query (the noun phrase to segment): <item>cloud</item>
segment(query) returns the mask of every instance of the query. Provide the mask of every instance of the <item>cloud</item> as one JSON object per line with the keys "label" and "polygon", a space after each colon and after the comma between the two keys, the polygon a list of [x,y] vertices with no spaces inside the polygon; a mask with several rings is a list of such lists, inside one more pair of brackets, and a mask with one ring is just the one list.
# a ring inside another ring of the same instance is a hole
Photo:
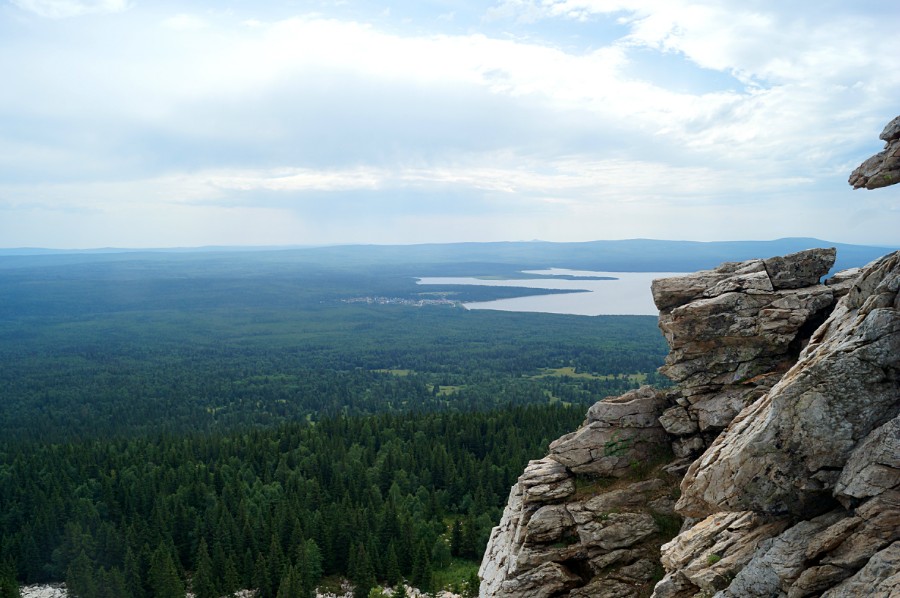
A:
{"label": "cloud", "polygon": [[163,21],[163,25],[168,28],[175,30],[197,30],[206,28],[208,24],[205,20],[197,16],[183,13],[178,14],[167,18]]}
{"label": "cloud", "polygon": [[[238,211],[257,231],[244,242],[259,242],[267,223],[283,233],[278,242],[290,242],[288,222],[317,242],[414,240],[416,226],[449,240],[474,237],[581,239],[632,236],[726,237],[759,228],[783,236],[800,233],[840,240],[846,172],[879,147],[878,132],[896,111],[900,74],[891,64],[897,17],[841,12],[840,2],[810,13],[782,2],[525,0],[500,4],[482,30],[442,22],[436,12],[412,28],[401,24],[407,13],[367,19],[330,13],[282,16],[260,4],[253,13],[203,12],[175,14],[141,4],[110,25],[102,19],[0,25],[5,94],[0,90],[0,207],[5,216],[0,239],[59,207],[95,232],[138,225],[154,206],[181,228],[181,244],[189,244],[192,225],[211,235],[234,233]],[[869,219],[873,198],[853,195],[861,207],[853,229],[873,225],[886,240],[900,227],[900,214],[879,208],[881,221]],[[616,23],[592,44],[566,45],[565,36],[590,37],[600,23]],[[105,225],[88,224],[89,214],[96,215]],[[674,65],[669,77],[654,76]],[[816,212],[804,220],[802,208]]]}
{"label": "cloud", "polygon": [[129,8],[129,0],[9,0],[15,5],[22,9],[36,14],[41,17],[58,19],[98,13],[115,13],[124,11]]}

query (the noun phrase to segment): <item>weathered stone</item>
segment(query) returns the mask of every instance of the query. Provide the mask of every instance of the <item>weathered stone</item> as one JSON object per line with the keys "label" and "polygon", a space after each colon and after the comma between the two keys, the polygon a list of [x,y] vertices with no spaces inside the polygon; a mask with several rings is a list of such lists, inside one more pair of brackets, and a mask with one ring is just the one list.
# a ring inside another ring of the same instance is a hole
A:
{"label": "weathered stone", "polygon": [[653,500],[648,503],[647,504],[650,510],[655,513],[667,515],[676,515],[675,506],[675,500],[667,496],[664,496]]}
{"label": "weathered stone", "polygon": [[559,563],[548,562],[513,579],[504,581],[497,594],[481,594],[487,596],[515,596],[521,598],[548,598],[558,593],[578,586],[581,582],[581,578]]}
{"label": "weathered stone", "polygon": [[[661,372],[682,384],[682,392],[716,392],[721,385],[737,383],[774,369],[789,356],[790,348],[802,326],[831,305],[834,295],[829,288],[815,283],[834,264],[834,249],[815,249],[778,258],[725,264],[716,269],[685,276],[655,280],[651,286],[655,302],[660,310],[660,327],[672,349]],[[747,282],[768,278],[767,284]],[[776,278],[778,284],[772,284],[772,275]]]}
{"label": "weathered stone", "polygon": [[701,395],[692,398],[692,403],[688,410],[693,419],[697,421],[699,429],[703,431],[725,429],[740,411],[759,397],[753,388],[730,387],[719,392]]}
{"label": "weathered stone", "polygon": [[604,552],[589,560],[589,565],[595,576],[598,575],[614,564],[625,563],[629,563],[635,561],[640,555],[639,551],[628,549],[617,549],[608,552]]}
{"label": "weathered stone", "polygon": [[861,268],[852,268],[835,273],[823,283],[832,290],[835,300],[840,298],[847,294],[854,284],[862,270]]}
{"label": "weathered stone", "polygon": [[552,459],[546,458],[530,461],[518,482],[522,486],[525,503],[543,503],[560,501],[574,494],[575,490],[574,480],[570,472],[560,463]]}
{"label": "weathered stone", "polygon": [[820,280],[834,264],[836,257],[836,248],[830,248],[811,251],[806,251],[781,257],[774,257],[764,260],[766,271],[774,289],[794,289],[818,284]]}
{"label": "weathered stone", "polygon": [[622,476],[630,473],[632,464],[648,460],[658,454],[667,437],[657,419],[667,404],[665,397],[648,386],[615,398],[607,398],[591,407],[586,424],[577,431],[559,438],[550,445],[550,457],[569,468],[573,473],[609,476]]}
{"label": "weathered stone", "polygon": [[516,556],[520,550],[521,544],[518,540],[521,519],[523,518],[523,492],[520,484],[516,484],[512,488],[499,525],[493,529],[478,574],[482,581],[480,588],[480,596],[485,597],[498,595],[501,585],[509,576],[510,570],[515,566]]}
{"label": "weathered stone", "polygon": [[812,561],[818,558],[825,553],[832,551],[842,543],[864,521],[861,517],[847,517],[838,521],[813,537],[806,546],[805,557],[807,560]]}
{"label": "weathered stone", "polygon": [[605,551],[631,547],[659,531],[658,527],[650,514],[644,513],[611,513],[606,517],[577,526],[577,531],[583,546],[597,547]]}
{"label": "weathered stone", "polygon": [[588,410],[586,424],[596,423],[604,427],[617,428],[650,428],[657,427],[660,413],[667,405],[667,400],[664,394],[660,393],[650,386],[645,386],[616,397],[609,397],[592,405]]}
{"label": "weathered stone", "polygon": [[835,495],[841,498],[860,499],[878,495],[889,489],[900,488],[900,416],[895,418],[868,435],[854,450],[842,471],[835,488]]}
{"label": "weathered stone", "polygon": [[750,561],[759,543],[778,534],[788,526],[785,519],[774,519],[751,512],[721,512],[706,518],[661,547],[661,561],[668,572],[677,571],[698,588],[708,591],[720,590],[727,586],[729,580]]}
{"label": "weathered stone", "polygon": [[805,570],[803,572],[790,588],[787,594],[787,598],[804,598],[818,593],[826,589],[831,588],[851,574],[848,570],[830,565],[825,565],[821,566],[815,566]]}
{"label": "weathered stone", "polygon": [[[661,479],[653,478],[653,479],[632,483],[622,488],[602,493],[588,499],[580,504],[572,505],[572,508],[585,513],[591,519],[601,514],[605,514],[615,509],[643,506],[647,504],[657,491],[664,487],[665,483]],[[587,520],[577,521],[583,524]]]}
{"label": "weathered stone", "polygon": [[870,598],[893,598],[900,594],[900,542],[896,542],[874,555],[860,571],[840,584],[823,594],[821,598],[853,598],[863,596]]}
{"label": "weathered stone", "polygon": [[558,541],[570,532],[575,523],[571,515],[565,505],[547,505],[538,509],[532,516],[526,526],[525,541],[532,543],[545,543]]}
{"label": "weathered stone", "polygon": [[734,510],[748,509],[775,513],[787,511],[802,516],[816,511],[837,482],[837,476],[859,440],[900,412],[896,382],[900,377],[900,310],[897,306],[900,283],[900,251],[869,265],[823,326],[815,332],[797,364],[762,398],[743,411],[692,467],[683,480],[679,511],[688,515],[701,515],[721,509]]}
{"label": "weathered stone", "polygon": [[692,598],[699,593],[699,588],[689,581],[684,575],[677,571],[671,573],[667,573],[659,583],[654,587],[654,591],[651,598]]}
{"label": "weathered stone", "polygon": [[887,491],[868,500],[856,508],[855,513],[862,521],[837,547],[821,558],[820,562],[854,570],[863,566],[872,555],[889,544],[900,539],[900,491]]}
{"label": "weathered stone", "polygon": [[786,530],[777,536],[760,543],[752,558],[737,574],[728,587],[727,595],[745,597],[768,597],[784,593],[799,577],[806,567],[807,561],[805,555],[807,546],[813,537],[845,517],[843,513],[835,512],[821,516],[809,521],[802,521]]}
{"label": "weathered stone", "polygon": [[659,418],[660,423],[667,433],[682,436],[695,434],[700,430],[697,421],[693,420],[686,409],[680,406],[675,406],[665,410]]}
{"label": "weathered stone", "polygon": [[889,142],[900,139],[900,116],[897,116],[886,125],[879,137],[882,141]]}
{"label": "weathered stone", "polygon": [[639,583],[651,580],[655,574],[659,565],[647,559],[641,559],[636,562],[621,568],[611,573],[609,578],[632,583]]}
{"label": "weathered stone", "polygon": [[[834,258],[833,250],[814,250],[789,256],[729,264],[691,276],[654,282],[654,297],[661,310],[660,326],[672,348],[663,371],[680,384],[665,393],[646,388],[593,405],[582,428],[553,442],[549,457],[531,463],[513,488],[500,525],[494,529],[480,571],[484,598],[633,596],[643,592],[656,564],[649,560],[660,532],[654,517],[673,511],[668,478],[623,484],[585,497],[585,485],[575,494],[575,475],[593,473],[605,476],[631,474],[664,444],[672,444],[676,455],[692,455],[710,447],[688,470],[676,509],[687,516],[679,534],[660,551],[666,575],[653,591],[656,598],[775,596],[783,598],[860,595],[865,582],[887,597],[895,588],[896,560],[890,551],[900,539],[900,493],[897,476],[900,441],[900,253],[886,257],[855,273],[842,273],[819,285]],[[663,469],[678,476],[690,462],[686,457]]]}
{"label": "weathered stone", "polygon": [[765,266],[762,260],[753,260],[746,262],[727,262],[712,270],[701,271],[685,276],[661,278],[651,282],[651,291],[655,304],[660,311],[664,312],[676,307],[705,296],[711,296],[706,292],[730,278],[741,278],[751,274],[765,272]]}
{"label": "weathered stone", "polygon": [[570,598],[632,598],[635,594],[635,589],[633,585],[623,582],[604,578],[595,580],[583,587],[572,591],[569,595]]}
{"label": "weathered stone", "polygon": [[885,128],[879,137],[886,142],[884,150],[866,160],[851,173],[848,182],[855,189],[860,188],[875,189],[895,184],[900,182],[900,131],[900,117],[895,117]]}
{"label": "weathered stone", "polygon": [[702,453],[706,446],[702,438],[698,436],[676,439],[672,444],[673,453],[678,458],[692,458]]}

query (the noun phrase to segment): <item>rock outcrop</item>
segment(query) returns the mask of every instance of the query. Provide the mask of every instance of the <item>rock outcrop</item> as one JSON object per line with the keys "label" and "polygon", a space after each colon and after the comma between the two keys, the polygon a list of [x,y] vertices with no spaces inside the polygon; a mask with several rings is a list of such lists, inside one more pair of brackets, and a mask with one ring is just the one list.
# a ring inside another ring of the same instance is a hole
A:
{"label": "rock outcrop", "polygon": [[725,264],[713,270],[653,281],[652,296],[660,311],[659,325],[671,349],[661,372],[679,384],[674,406],[664,412],[661,423],[667,432],[678,438],[673,447],[677,456],[687,457],[701,453],[739,411],[765,394],[796,360],[802,347],[815,327],[821,323],[834,305],[835,296],[848,282],[828,285],[818,283],[835,262],[834,249],[808,250],[788,256]]}
{"label": "rock outcrop", "polygon": [[880,139],[886,142],[884,150],[869,158],[851,173],[848,183],[855,189],[859,188],[874,189],[892,185],[900,182],[900,115],[888,123],[880,135]]}
{"label": "rock outcrop", "polygon": [[649,596],[676,598],[715,593],[718,598],[753,596],[854,596],[864,584],[887,596],[898,588],[900,537],[900,253],[889,255],[863,269],[818,282],[834,261],[834,251],[827,249],[721,266],[711,271],[653,282],[654,297],[661,310],[660,326],[672,349],[662,370],[679,383],[675,388],[662,391],[646,387],[592,405],[582,427],[552,443],[547,458],[531,462],[512,491],[501,523],[493,532],[482,566],[482,597]]}
{"label": "rock outcrop", "polygon": [[480,571],[482,596],[550,597],[555,596],[632,596],[642,588],[647,594],[660,573],[658,545],[676,532],[681,522],[673,512],[678,478],[655,467],[666,461],[668,437],[657,421],[668,402],[664,394],[647,387],[597,403],[589,410],[587,420],[579,430],[552,443],[549,457],[531,462],[512,490],[500,525],[494,529]]}
{"label": "rock outcrop", "polygon": [[[885,256],[862,269],[841,272],[820,283],[835,261],[834,249],[814,249],[787,256],[725,264],[713,270],[653,282],[652,292],[660,313],[660,327],[671,349],[662,371],[677,384],[670,390],[643,388],[592,405],[582,428],[551,443],[549,456],[531,463],[512,490],[501,524],[494,529],[480,570],[482,597],[604,597],[651,596],[655,598],[838,597],[900,596],[900,252]],[[887,149],[864,163],[850,178],[852,185],[874,188],[900,182],[900,116],[881,133]]]}

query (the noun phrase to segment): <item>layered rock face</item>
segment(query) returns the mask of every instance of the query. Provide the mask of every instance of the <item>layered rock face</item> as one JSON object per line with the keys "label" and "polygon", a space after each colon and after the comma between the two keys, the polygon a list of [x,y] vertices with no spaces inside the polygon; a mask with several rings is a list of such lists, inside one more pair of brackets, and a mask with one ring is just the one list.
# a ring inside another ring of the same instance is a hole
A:
{"label": "layered rock face", "polygon": [[678,457],[699,455],[739,411],[763,395],[796,360],[802,346],[817,324],[822,322],[833,306],[836,294],[843,292],[847,282],[828,286],[818,283],[835,262],[835,252],[832,248],[802,252],[788,256],[725,264],[713,270],[654,281],[651,288],[655,302],[660,311],[659,325],[671,349],[660,371],[679,385],[674,397],[676,405],[665,411],[660,421],[667,432],[680,438],[672,445]]}
{"label": "layered rock face", "polygon": [[[653,594],[658,597],[691,596],[700,590],[717,591],[718,598],[752,596],[893,596],[900,591],[900,385],[900,252],[886,256],[864,269],[828,319],[815,333],[797,362],[766,395],[741,412],[730,426],[690,468],[682,483],[677,510],[685,515],[704,518],[662,548],[663,563],[669,573]],[[733,525],[749,516],[758,522],[744,527]]]}
{"label": "layered rock face", "polygon": [[552,443],[550,456],[530,463],[512,490],[500,525],[494,529],[479,573],[482,578],[481,596],[549,597],[554,596],[629,596],[641,586],[649,592],[654,576],[659,574],[658,549],[666,525],[678,527],[673,511],[678,479],[661,471],[643,477],[645,464],[659,457],[668,439],[657,420],[667,402],[664,396],[648,387],[593,405],[581,429]]}
{"label": "layered rock face", "polygon": [[672,350],[662,371],[678,383],[674,389],[663,391],[645,388],[594,404],[582,428],[553,442],[548,457],[531,463],[512,490],[501,524],[494,530],[481,569],[483,597],[652,596],[659,598],[773,596],[892,596],[900,589],[900,253],[887,256],[860,271],[843,273],[818,283],[834,261],[834,250],[812,250],[789,256],[724,265],[714,270],[654,282],[653,293],[660,311],[660,326]]}

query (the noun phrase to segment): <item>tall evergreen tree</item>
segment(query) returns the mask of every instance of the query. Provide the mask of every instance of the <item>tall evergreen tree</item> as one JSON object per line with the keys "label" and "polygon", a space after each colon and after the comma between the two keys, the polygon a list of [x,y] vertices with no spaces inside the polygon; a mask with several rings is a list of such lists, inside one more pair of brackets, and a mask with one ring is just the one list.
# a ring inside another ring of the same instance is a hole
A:
{"label": "tall evergreen tree", "polygon": [[269,569],[267,561],[263,555],[259,553],[253,571],[252,585],[257,590],[259,598],[274,598],[274,594],[272,591],[272,582],[269,577]]}
{"label": "tall evergreen tree", "polygon": [[300,572],[294,565],[287,567],[285,573],[280,582],[276,598],[300,598],[303,594],[302,582]]}
{"label": "tall evergreen tree", "polygon": [[385,581],[390,586],[394,586],[402,581],[402,576],[400,570],[396,552],[393,541],[388,545],[385,570]]}
{"label": "tall evergreen tree", "polygon": [[197,568],[192,579],[192,590],[196,598],[218,598],[219,594],[213,570],[212,560],[209,554],[207,545],[205,538],[201,538],[196,557]]}
{"label": "tall evergreen tree", "polygon": [[414,553],[413,571],[411,577],[412,585],[422,591],[428,592],[432,586],[432,570],[429,556],[429,552],[423,539],[419,543]]}
{"label": "tall evergreen tree", "polygon": [[162,542],[152,556],[149,571],[149,584],[153,598],[184,598],[186,594],[183,583],[179,576],[178,571],[173,558],[171,552],[164,542]]}
{"label": "tall evergreen tree", "polygon": [[74,598],[97,598],[98,594],[98,588],[94,573],[93,566],[83,550],[82,550],[69,566],[66,577],[66,585],[69,592]]}
{"label": "tall evergreen tree", "polygon": [[130,591],[128,590],[124,574],[119,568],[115,567],[110,569],[101,571],[101,578],[98,584],[100,587],[99,596],[102,598],[132,598]]}
{"label": "tall evergreen tree", "polygon": [[19,588],[18,582],[16,578],[15,569],[10,562],[0,563],[0,598],[21,598]]}
{"label": "tall evergreen tree", "polygon": [[375,585],[376,582],[374,570],[366,550],[362,543],[358,543],[356,548],[354,558],[351,560],[353,568],[349,573],[351,582],[354,587],[353,594],[354,598],[367,598],[370,591]]}
{"label": "tall evergreen tree", "polygon": [[144,594],[140,564],[137,557],[129,545],[124,556],[124,575],[125,585],[129,595],[133,598],[144,598]]}

